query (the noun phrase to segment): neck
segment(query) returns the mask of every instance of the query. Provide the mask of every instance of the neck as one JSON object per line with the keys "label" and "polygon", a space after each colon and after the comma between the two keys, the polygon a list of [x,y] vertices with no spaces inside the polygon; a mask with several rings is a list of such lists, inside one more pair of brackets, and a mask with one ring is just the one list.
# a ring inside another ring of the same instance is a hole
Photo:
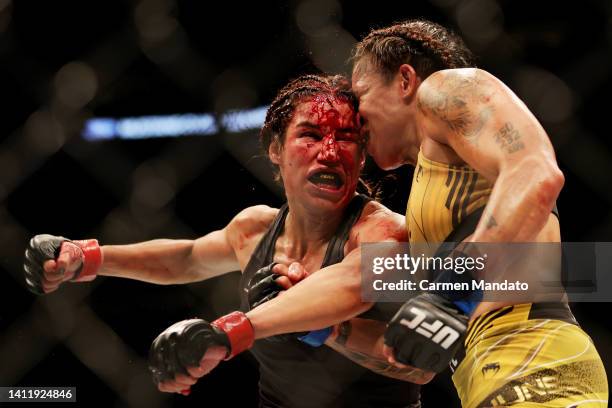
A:
{"label": "neck", "polygon": [[416,165],[420,148],[424,138],[424,131],[420,121],[421,117],[415,109],[411,109],[409,114],[405,115],[407,119],[402,136],[402,141],[401,156],[404,164]]}
{"label": "neck", "polygon": [[286,256],[297,260],[302,259],[308,255],[316,252],[323,246],[327,244],[336,231],[342,220],[344,211],[312,211],[300,204],[288,200],[289,204],[289,212],[286,218],[283,236],[288,244]]}

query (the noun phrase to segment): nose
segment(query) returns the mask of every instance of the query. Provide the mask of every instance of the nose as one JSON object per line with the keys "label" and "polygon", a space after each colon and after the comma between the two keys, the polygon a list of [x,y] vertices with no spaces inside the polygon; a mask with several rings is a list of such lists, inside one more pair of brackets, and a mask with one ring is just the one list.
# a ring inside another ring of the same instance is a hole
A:
{"label": "nose", "polygon": [[322,140],[322,144],[321,149],[317,157],[319,161],[330,163],[338,162],[339,158],[338,151],[338,145],[333,135],[326,135]]}

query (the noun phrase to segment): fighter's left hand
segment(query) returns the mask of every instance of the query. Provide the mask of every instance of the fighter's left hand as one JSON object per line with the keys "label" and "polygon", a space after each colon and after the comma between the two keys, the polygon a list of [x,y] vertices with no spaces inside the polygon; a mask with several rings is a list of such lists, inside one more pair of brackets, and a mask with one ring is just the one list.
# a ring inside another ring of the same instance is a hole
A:
{"label": "fighter's left hand", "polygon": [[292,262],[289,266],[278,263],[273,263],[262,268],[253,275],[247,284],[246,290],[250,310],[274,298],[284,291],[288,289],[301,280],[308,276],[308,274],[304,267],[298,262]]}
{"label": "fighter's left hand", "polygon": [[289,266],[282,264],[278,264],[273,268],[273,272],[278,275],[281,275],[276,278],[276,282],[286,290],[290,288],[297,283],[302,280],[306,278],[309,274],[301,263],[297,262],[292,262]]}

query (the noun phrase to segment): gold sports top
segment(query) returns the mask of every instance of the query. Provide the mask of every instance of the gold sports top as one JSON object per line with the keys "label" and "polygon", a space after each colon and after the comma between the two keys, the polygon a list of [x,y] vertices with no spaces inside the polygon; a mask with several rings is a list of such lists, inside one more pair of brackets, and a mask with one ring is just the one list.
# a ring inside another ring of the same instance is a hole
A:
{"label": "gold sports top", "polygon": [[406,222],[410,236],[409,243],[441,243],[466,216],[487,203],[492,189],[492,184],[470,167],[466,165],[458,166],[433,161],[424,157],[420,150],[414,173],[409,200],[407,205]]}

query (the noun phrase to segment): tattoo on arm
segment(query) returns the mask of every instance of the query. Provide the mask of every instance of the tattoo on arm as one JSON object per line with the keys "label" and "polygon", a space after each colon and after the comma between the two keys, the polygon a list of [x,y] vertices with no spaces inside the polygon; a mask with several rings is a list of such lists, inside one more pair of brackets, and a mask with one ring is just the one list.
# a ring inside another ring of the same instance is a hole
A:
{"label": "tattoo on arm", "polygon": [[345,321],[340,324],[339,329],[339,333],[336,339],[335,340],[336,343],[342,346],[345,346],[349,336],[350,336],[352,328],[350,321]]}
{"label": "tattoo on arm", "polygon": [[423,371],[417,368],[399,368],[389,363],[385,360],[376,358],[360,352],[336,345],[331,347],[346,357],[358,364],[378,374],[388,377],[398,379],[403,381],[419,383],[428,378]]}
{"label": "tattoo on arm", "polygon": [[492,93],[481,79],[465,75],[448,73],[439,84],[428,87],[420,92],[417,102],[417,106],[424,114],[438,117],[452,132],[465,138],[468,142],[476,144],[483,128],[492,116],[494,109],[487,104],[491,97]]}
{"label": "tattoo on arm", "polygon": [[521,135],[519,131],[515,128],[511,122],[506,122],[499,130],[495,135],[495,141],[505,153],[510,154],[520,150],[524,148],[524,145],[521,140]]}
{"label": "tattoo on arm", "polygon": [[415,368],[399,368],[387,362],[386,359],[372,356],[365,353],[350,349],[346,344],[351,333],[352,327],[350,320],[342,323],[339,329],[340,331],[338,336],[329,346],[336,351],[358,364],[373,371],[378,374],[392,378],[410,382],[422,382],[426,379],[425,374],[422,370]]}
{"label": "tattoo on arm", "polygon": [[490,229],[495,227],[498,225],[496,221],[493,216],[489,216],[489,218],[487,221],[486,225],[486,229]]}
{"label": "tattoo on arm", "polygon": [[451,95],[445,92],[430,92],[424,97],[420,97],[417,104],[420,110],[426,114],[430,113],[436,116],[444,122],[451,131],[464,135],[471,123],[471,119],[468,111],[464,99],[457,95]]}
{"label": "tattoo on arm", "polygon": [[485,107],[479,112],[473,127],[471,130],[464,135],[465,139],[471,143],[477,146],[478,139],[485,125],[492,116],[493,111],[494,111],[492,107]]}

